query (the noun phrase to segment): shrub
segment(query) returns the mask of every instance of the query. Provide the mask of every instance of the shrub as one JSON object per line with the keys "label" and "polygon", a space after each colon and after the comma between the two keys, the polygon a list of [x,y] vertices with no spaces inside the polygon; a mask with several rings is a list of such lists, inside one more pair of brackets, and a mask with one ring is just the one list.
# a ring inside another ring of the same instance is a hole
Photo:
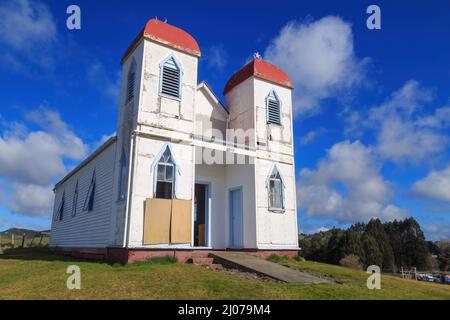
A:
{"label": "shrub", "polygon": [[281,256],[276,254],[272,254],[266,259],[269,261],[277,263],[287,262],[287,260],[290,259],[286,256]]}
{"label": "shrub", "polygon": [[339,264],[342,266],[354,269],[362,270],[363,268],[363,266],[361,262],[359,257],[355,255],[348,255],[341,259],[340,258]]}
{"label": "shrub", "polygon": [[293,258],[293,259],[298,262],[304,262],[306,261],[305,258],[299,255],[298,255]]}

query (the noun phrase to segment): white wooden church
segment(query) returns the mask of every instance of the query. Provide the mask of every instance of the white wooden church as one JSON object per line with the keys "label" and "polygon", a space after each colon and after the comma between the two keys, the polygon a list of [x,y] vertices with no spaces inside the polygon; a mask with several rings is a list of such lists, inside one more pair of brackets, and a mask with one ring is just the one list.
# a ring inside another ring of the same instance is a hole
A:
{"label": "white wooden church", "polygon": [[286,73],[257,55],[230,78],[224,88],[225,106],[205,82],[198,82],[197,73],[201,52],[195,39],[185,31],[153,18],[145,26],[126,51],[122,61],[122,79],[116,136],[107,141],[56,185],[50,245],[54,250],[106,260],[126,262],[143,259],[157,255],[171,255],[185,261],[193,252],[219,250],[242,250],[265,256],[272,253],[292,255],[298,253],[298,239],[292,115],[292,82]]}

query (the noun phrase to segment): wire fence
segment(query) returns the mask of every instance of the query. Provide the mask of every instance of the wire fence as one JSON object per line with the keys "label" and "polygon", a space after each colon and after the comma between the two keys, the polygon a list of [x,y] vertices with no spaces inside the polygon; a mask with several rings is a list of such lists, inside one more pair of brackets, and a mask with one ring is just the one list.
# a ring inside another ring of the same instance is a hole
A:
{"label": "wire fence", "polygon": [[37,234],[34,236],[21,235],[13,234],[0,234],[0,249],[17,248],[36,247],[43,246],[47,246],[49,241],[49,236],[44,234]]}

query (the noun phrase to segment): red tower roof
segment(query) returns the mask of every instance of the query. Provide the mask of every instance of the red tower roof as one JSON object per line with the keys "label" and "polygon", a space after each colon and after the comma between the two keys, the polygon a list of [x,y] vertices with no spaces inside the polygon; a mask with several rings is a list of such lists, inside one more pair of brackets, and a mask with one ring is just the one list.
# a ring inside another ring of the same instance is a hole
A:
{"label": "red tower roof", "polygon": [[238,71],[230,78],[225,87],[223,95],[225,95],[235,87],[247,79],[253,76],[288,88],[293,89],[294,87],[288,74],[274,65],[266,61],[259,59],[254,59],[248,63]]}
{"label": "red tower roof", "polygon": [[121,61],[122,64],[129,54],[136,48],[140,41],[144,38],[150,39],[168,46],[195,56],[200,57],[201,55],[200,49],[195,39],[188,33],[181,29],[159,20],[155,19],[150,19],[135,39],[131,45],[126,51]]}

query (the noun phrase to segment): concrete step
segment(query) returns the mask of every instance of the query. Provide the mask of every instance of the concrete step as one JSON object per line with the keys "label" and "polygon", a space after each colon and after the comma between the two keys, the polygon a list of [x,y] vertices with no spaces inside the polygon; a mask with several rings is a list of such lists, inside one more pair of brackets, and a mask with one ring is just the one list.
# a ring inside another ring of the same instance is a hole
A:
{"label": "concrete step", "polygon": [[214,258],[206,257],[197,257],[193,256],[192,259],[192,263],[196,265],[212,265],[214,261]]}
{"label": "concrete step", "polygon": [[192,258],[198,258],[196,257],[201,258],[205,258],[209,257],[209,252],[206,251],[206,252],[199,251],[197,252],[192,253]]}
{"label": "concrete step", "polygon": [[236,252],[215,252],[210,255],[214,257],[215,263],[219,263],[225,266],[243,270],[248,272],[252,272],[272,278],[283,282],[299,284],[304,284],[329,283],[330,281],[305,272],[301,272],[254,256],[246,253]]}

